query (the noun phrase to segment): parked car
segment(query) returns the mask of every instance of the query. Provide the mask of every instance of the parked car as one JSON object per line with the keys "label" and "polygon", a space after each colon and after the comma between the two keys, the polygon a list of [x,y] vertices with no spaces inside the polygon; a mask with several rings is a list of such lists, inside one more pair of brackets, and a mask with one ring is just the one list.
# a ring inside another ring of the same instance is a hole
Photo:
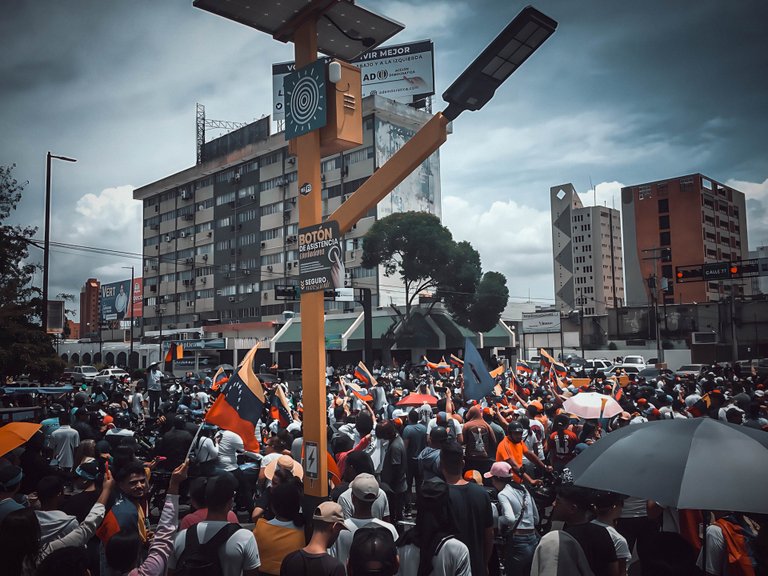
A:
{"label": "parked car", "polygon": [[672,371],[668,369],[661,369],[654,366],[649,366],[645,368],[640,370],[637,374],[638,377],[641,377],[647,380],[658,379],[663,376],[673,375]]}
{"label": "parked car", "polygon": [[99,372],[95,367],[87,365],[82,365],[66,370],[61,376],[60,381],[67,382],[73,385],[78,384],[91,384]]}
{"label": "parked car", "polygon": [[641,356],[637,355],[630,355],[624,357],[621,364],[623,366],[633,366],[638,367],[640,371],[647,366],[645,359]]}
{"label": "parked car", "polygon": [[100,384],[102,385],[109,381],[112,376],[114,376],[119,380],[125,377],[129,377],[129,374],[125,371],[121,369],[117,368],[108,368],[101,370],[93,380],[93,384]]}
{"label": "parked car", "polygon": [[586,372],[590,372],[594,370],[599,371],[608,372],[613,367],[613,363],[606,359],[589,359],[584,362],[584,369]]}
{"label": "parked car", "polygon": [[702,364],[686,364],[681,366],[675,371],[675,375],[683,378],[692,377],[698,377],[703,369],[708,367],[708,365]]}

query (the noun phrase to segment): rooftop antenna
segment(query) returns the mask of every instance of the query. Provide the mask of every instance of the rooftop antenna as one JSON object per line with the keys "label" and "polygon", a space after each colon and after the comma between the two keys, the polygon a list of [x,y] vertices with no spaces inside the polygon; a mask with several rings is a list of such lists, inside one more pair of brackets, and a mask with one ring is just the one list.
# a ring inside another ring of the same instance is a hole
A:
{"label": "rooftop antenna", "polygon": [[590,176],[589,178],[590,186],[593,192],[593,205],[596,206],[596,188],[594,187]]}

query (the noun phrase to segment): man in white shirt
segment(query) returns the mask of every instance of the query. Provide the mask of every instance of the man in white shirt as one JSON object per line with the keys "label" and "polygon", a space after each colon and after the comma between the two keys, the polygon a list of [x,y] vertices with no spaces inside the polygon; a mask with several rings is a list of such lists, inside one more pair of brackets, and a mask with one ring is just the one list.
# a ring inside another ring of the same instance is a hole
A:
{"label": "man in white shirt", "polygon": [[[221,530],[228,530],[231,534],[218,548],[219,563],[223,576],[257,576],[261,564],[258,547],[253,534],[250,530],[228,523],[227,516],[232,507],[237,480],[230,474],[221,474],[209,480],[206,490],[206,501],[208,508],[207,519],[179,533],[175,539],[173,550],[168,560],[168,575],[172,576],[185,565],[185,550],[190,542],[198,541],[201,545],[211,541]],[[188,533],[195,530],[194,536]]]}
{"label": "man in white shirt", "polygon": [[71,471],[74,466],[74,451],[80,443],[79,438],[79,433],[70,426],[71,422],[71,416],[69,412],[65,412],[59,416],[60,427],[53,432],[51,436],[54,457],[58,462],[59,467],[67,471]]}
{"label": "man in white shirt", "polygon": [[329,552],[346,566],[355,530],[371,523],[385,527],[392,533],[394,541],[399,537],[395,526],[378,518],[373,515],[372,508],[379,494],[379,484],[373,475],[366,473],[362,473],[357,475],[350,485],[354,509],[352,517],[345,519],[344,524],[347,530],[341,532],[335,544]]}

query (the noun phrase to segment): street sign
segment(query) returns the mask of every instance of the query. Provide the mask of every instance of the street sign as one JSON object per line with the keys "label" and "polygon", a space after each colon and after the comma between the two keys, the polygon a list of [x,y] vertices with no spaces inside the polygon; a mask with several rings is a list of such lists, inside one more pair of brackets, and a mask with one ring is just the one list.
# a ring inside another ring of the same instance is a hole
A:
{"label": "street sign", "polygon": [[315,442],[306,441],[304,451],[304,465],[305,475],[309,478],[314,479],[318,479],[318,444]]}
{"label": "street sign", "polygon": [[338,223],[332,219],[323,223],[299,229],[300,290],[304,292],[323,291],[343,286],[343,282],[345,270]]}
{"label": "street sign", "polygon": [[703,269],[703,274],[704,280],[715,280],[731,278],[730,268],[731,268],[730,262],[718,262],[716,263],[704,264]]}

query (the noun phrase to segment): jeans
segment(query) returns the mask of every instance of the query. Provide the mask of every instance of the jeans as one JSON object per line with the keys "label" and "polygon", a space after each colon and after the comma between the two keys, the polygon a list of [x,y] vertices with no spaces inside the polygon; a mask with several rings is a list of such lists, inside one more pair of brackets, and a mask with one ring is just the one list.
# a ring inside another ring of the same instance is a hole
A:
{"label": "jeans", "polygon": [[528,576],[530,573],[533,555],[536,548],[539,542],[539,536],[535,532],[528,534],[520,534],[512,535],[505,540],[504,555],[504,563],[507,576]]}

